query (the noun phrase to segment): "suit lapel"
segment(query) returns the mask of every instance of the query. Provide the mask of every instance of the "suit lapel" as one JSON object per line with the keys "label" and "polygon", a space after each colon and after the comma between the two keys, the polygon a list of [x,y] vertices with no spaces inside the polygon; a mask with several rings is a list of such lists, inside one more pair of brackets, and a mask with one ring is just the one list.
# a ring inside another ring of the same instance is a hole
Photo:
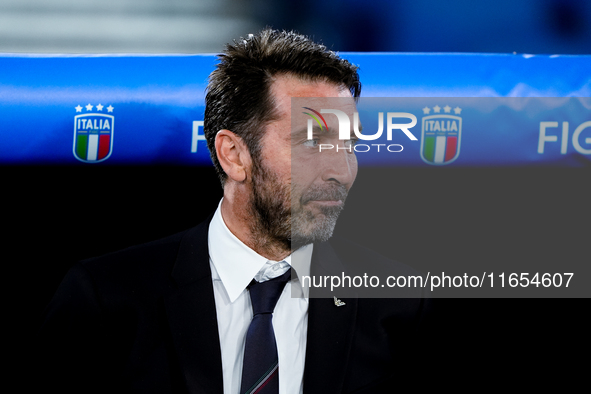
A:
{"label": "suit lapel", "polygon": [[178,286],[174,292],[166,297],[165,302],[166,312],[172,335],[174,347],[177,353],[181,371],[189,392],[204,392],[216,394],[223,392],[223,384],[221,354],[211,273],[209,264],[208,243],[207,237],[209,224],[209,220],[188,231],[181,243],[172,275]]}
{"label": "suit lapel", "polygon": [[[346,370],[353,336],[357,310],[357,298],[342,299],[345,305],[337,307],[331,294],[321,294],[322,298],[316,298],[312,292],[312,297],[309,301],[307,348],[304,375],[304,393],[309,394],[316,393],[341,392],[344,383]],[[344,268],[340,260],[332,248],[328,243],[315,245],[312,259],[311,276],[326,275],[340,275],[344,272]]]}
{"label": "suit lapel", "polygon": [[[207,234],[210,219],[188,231],[181,242],[178,256],[171,275],[179,287],[164,299],[166,312],[181,370],[189,392],[204,392],[215,394],[223,394],[223,379],[218,327],[209,259]],[[346,304],[337,308],[331,294],[325,294],[323,298],[310,298],[306,357],[304,375],[304,394],[341,392],[344,383],[354,330],[357,311],[357,298],[341,299]],[[341,275],[344,270],[342,263],[328,242],[315,245],[312,258],[311,275]]]}

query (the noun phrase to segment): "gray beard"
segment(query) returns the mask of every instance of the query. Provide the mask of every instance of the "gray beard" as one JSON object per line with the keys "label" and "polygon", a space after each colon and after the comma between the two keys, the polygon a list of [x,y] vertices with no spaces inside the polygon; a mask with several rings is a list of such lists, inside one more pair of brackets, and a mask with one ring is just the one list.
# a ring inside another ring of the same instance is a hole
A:
{"label": "gray beard", "polygon": [[313,200],[340,200],[345,201],[347,194],[346,188],[340,186],[335,185],[322,188],[316,187],[308,190],[301,196],[300,201],[291,205],[299,207],[298,209],[292,209],[291,215],[292,223],[291,229],[292,233],[292,249],[296,249],[308,244],[318,242],[324,242],[332,237],[337,220],[342,210],[344,205],[327,207],[320,207],[320,214],[316,214],[304,208],[306,203]]}
{"label": "gray beard", "polygon": [[[305,191],[298,202],[291,200],[291,196],[295,196],[289,185],[281,184],[276,174],[259,164],[254,164],[252,180],[252,197],[248,208],[251,218],[251,231],[256,247],[263,250],[278,249],[291,252],[301,247],[311,243],[327,241],[332,235],[339,215],[344,205],[332,207],[321,207],[321,214],[315,214],[305,209],[305,204],[312,200],[340,200],[345,201],[348,191],[341,185],[332,184],[325,187],[316,187]],[[292,210],[291,207],[299,207]]]}

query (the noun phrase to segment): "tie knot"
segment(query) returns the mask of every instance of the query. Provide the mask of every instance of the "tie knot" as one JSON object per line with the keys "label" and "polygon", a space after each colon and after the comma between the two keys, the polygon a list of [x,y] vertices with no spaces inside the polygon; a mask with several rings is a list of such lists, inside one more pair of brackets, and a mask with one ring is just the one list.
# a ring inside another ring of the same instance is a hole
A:
{"label": "tie knot", "polygon": [[280,276],[263,282],[257,282],[253,280],[249,287],[249,291],[253,309],[253,315],[272,313],[276,305],[286,283],[290,280],[291,274],[291,269]]}

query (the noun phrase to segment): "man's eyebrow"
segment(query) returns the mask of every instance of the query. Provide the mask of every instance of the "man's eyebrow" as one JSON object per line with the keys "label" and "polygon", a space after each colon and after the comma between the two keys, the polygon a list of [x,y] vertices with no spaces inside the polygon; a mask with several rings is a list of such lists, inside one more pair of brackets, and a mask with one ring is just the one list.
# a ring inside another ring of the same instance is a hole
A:
{"label": "man's eyebrow", "polygon": [[[323,135],[332,134],[338,134],[338,130],[333,129],[335,128],[330,127],[327,129],[324,127],[321,128],[317,125],[313,125],[312,129],[313,133],[318,135],[319,134]],[[298,128],[293,130],[292,135],[307,135],[308,129],[307,127],[301,127],[303,128]]]}

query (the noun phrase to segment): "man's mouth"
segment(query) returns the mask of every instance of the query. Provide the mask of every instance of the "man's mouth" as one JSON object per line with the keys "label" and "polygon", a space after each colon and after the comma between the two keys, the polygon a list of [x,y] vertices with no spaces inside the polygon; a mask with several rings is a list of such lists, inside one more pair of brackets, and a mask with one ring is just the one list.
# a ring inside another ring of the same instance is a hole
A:
{"label": "man's mouth", "polygon": [[315,205],[327,207],[331,207],[342,206],[347,196],[347,189],[343,186],[334,186],[326,188],[321,188],[317,187],[307,191],[302,197],[302,205],[305,205],[309,203],[313,203]]}
{"label": "man's mouth", "polygon": [[339,206],[343,205],[343,201],[341,200],[311,200],[307,203],[312,203],[321,206],[331,207],[334,206]]}

